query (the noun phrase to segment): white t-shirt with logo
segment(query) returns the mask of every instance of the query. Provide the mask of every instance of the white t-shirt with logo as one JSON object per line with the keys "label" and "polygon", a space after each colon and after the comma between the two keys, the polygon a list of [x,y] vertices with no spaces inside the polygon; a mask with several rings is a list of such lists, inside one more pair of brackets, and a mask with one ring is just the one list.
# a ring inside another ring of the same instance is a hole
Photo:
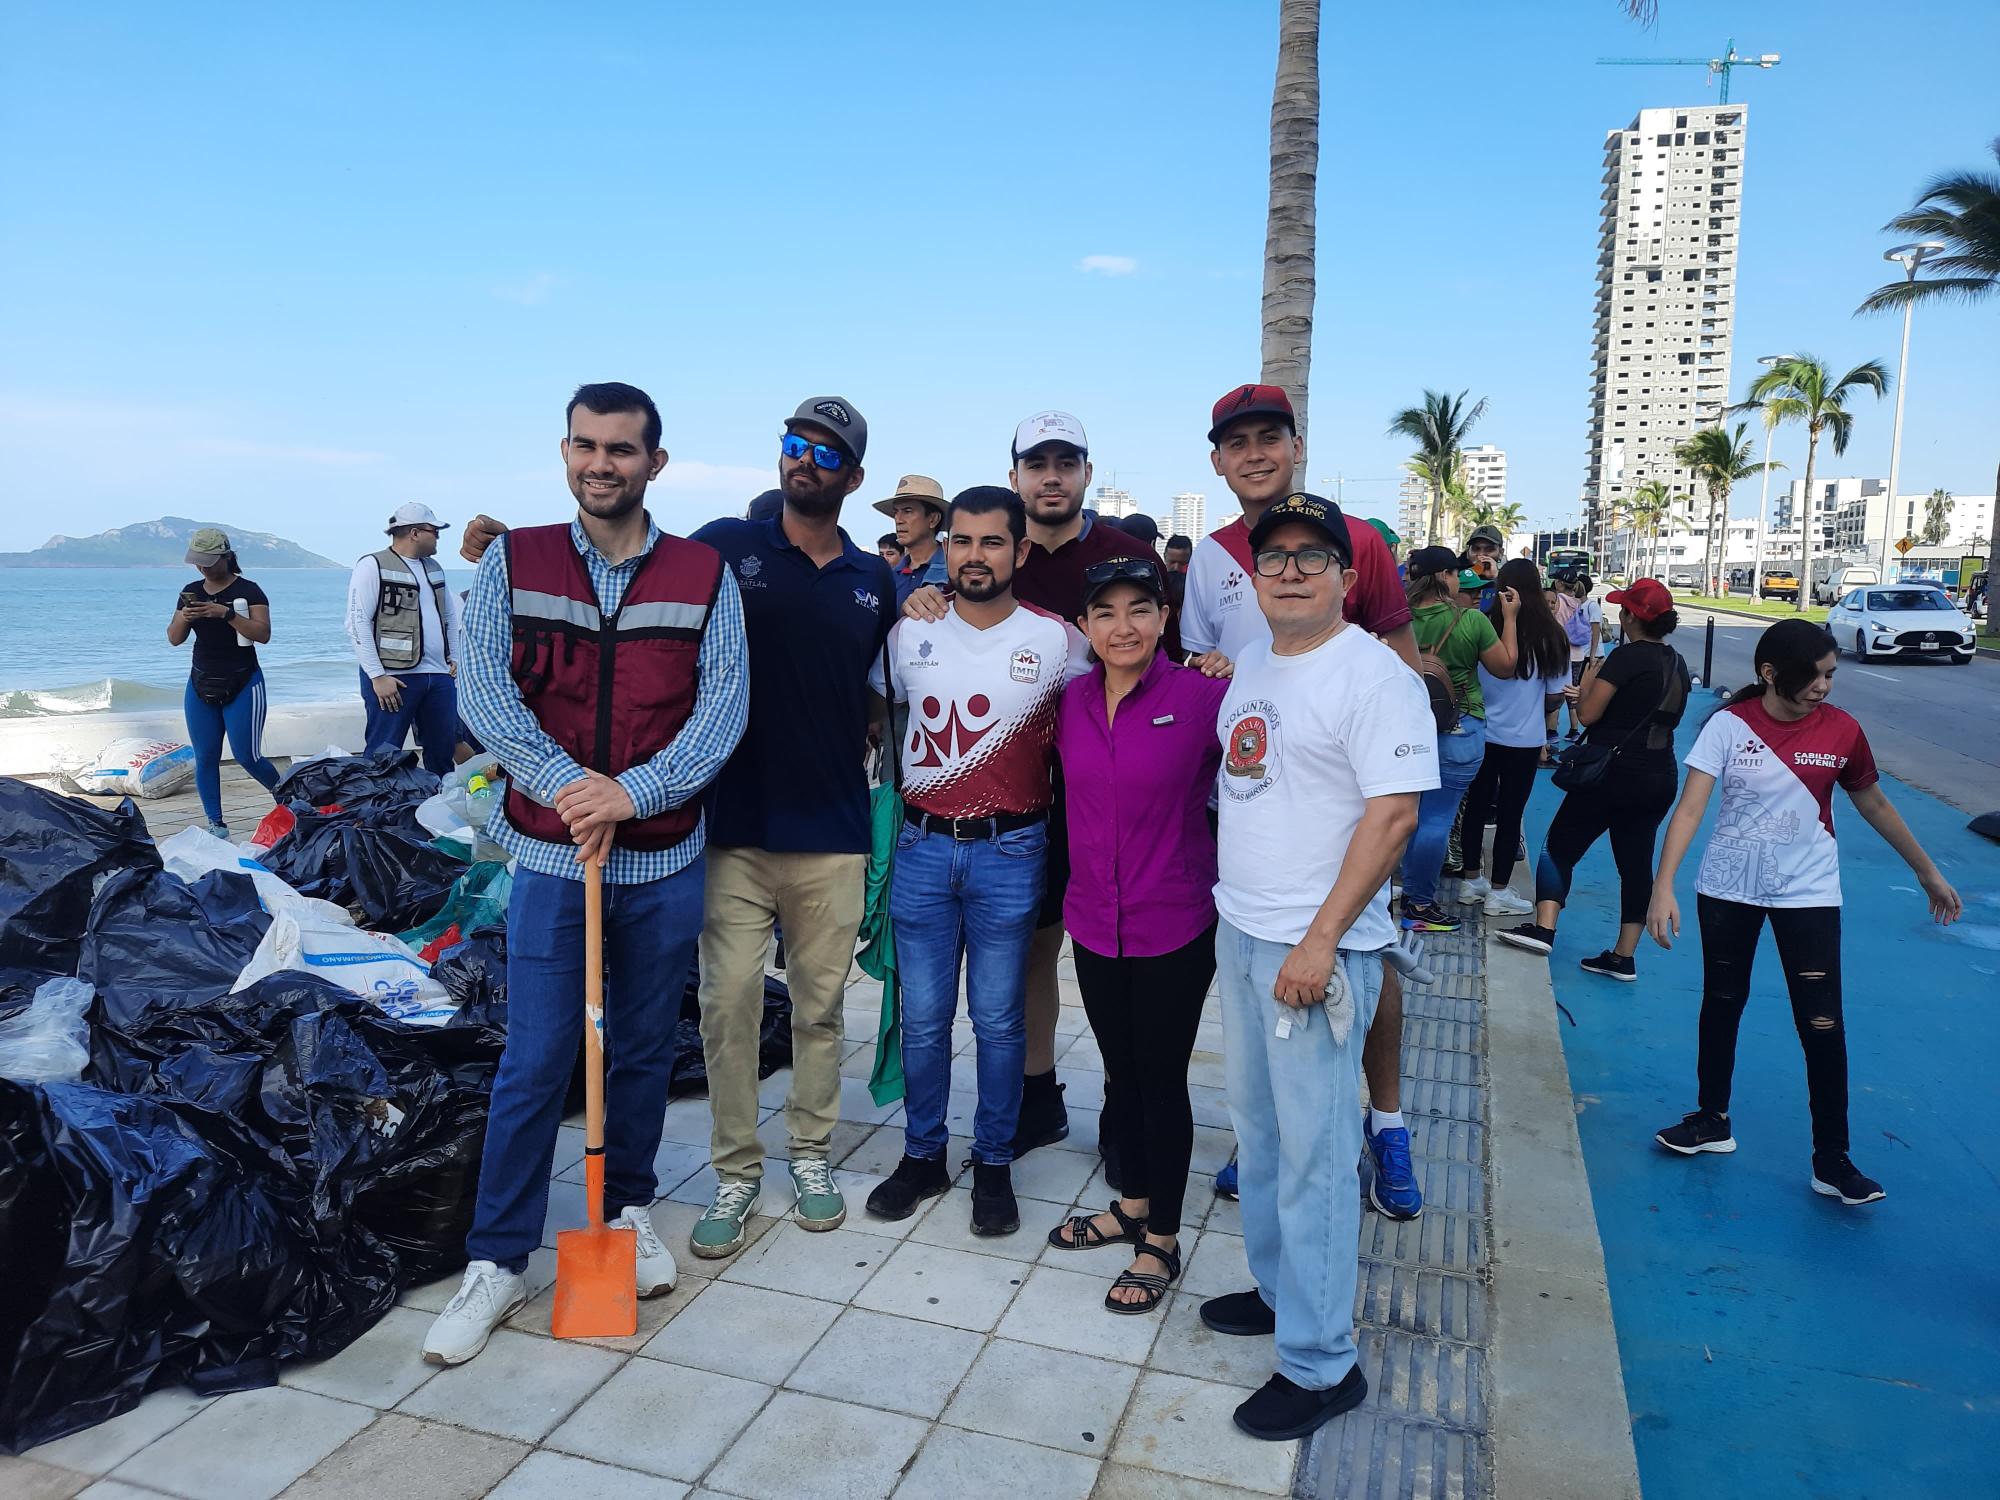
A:
{"label": "white t-shirt with logo", "polygon": [[[983,631],[963,621],[955,606],[938,622],[901,619],[891,631],[887,648],[895,701],[910,703],[908,725],[900,744],[904,800],[918,810],[947,818],[1042,811],[1050,804],[1050,764],[1057,704],[1067,679],[1088,669],[1083,638],[1073,627],[1029,605],[1019,604],[1007,618]],[[882,691],[880,659],[871,672],[871,684]]]}
{"label": "white t-shirt with logo", "polygon": [[[1289,657],[1273,653],[1268,643],[1250,645],[1239,659],[1217,723],[1225,757],[1220,771],[1217,906],[1222,918],[1256,938],[1289,944],[1300,942],[1336,882],[1368,797],[1429,790],[1440,785],[1435,728],[1424,686],[1392,650],[1352,625],[1308,653]],[[1396,942],[1396,930],[1383,900],[1371,899],[1339,942],[1341,949],[1377,951]]]}
{"label": "white t-shirt with logo", "polygon": [[1878,782],[1879,774],[1862,727],[1844,711],[1825,703],[1801,720],[1781,724],[1765,710],[1759,698],[1721,708],[1705,723],[1686,759],[1687,768],[1717,777],[1721,806],[1696,878],[1699,895],[1769,908],[1836,907],[1842,904],[1837,847],[1833,833],[1832,794],[1836,784],[1852,794]]}

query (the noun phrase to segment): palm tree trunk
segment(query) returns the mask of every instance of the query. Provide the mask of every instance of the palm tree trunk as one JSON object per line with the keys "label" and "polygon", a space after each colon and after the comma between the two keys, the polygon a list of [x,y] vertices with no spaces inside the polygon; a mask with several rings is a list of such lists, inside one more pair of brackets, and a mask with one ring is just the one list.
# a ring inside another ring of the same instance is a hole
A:
{"label": "palm tree trunk", "polygon": [[1293,406],[1299,436],[1305,435],[1315,293],[1316,187],[1320,111],[1318,0],[1280,0],[1280,32],[1270,129],[1269,201],[1262,306],[1262,381],[1285,388]]}
{"label": "palm tree trunk", "polygon": [[1986,602],[1986,618],[1984,624],[1984,633],[1991,637],[2000,636],[2000,615],[1996,615],[1993,605],[1993,585],[1996,579],[1996,561],[2000,561],[2000,468],[1996,473],[1994,510],[1991,524],[1986,566],[1988,580]]}
{"label": "palm tree trunk", "polygon": [[1795,612],[1803,613],[1806,609],[1812,592],[1811,570],[1813,535],[1812,487],[1819,430],[1818,425],[1808,425],[1808,456],[1802,483],[1801,547],[1798,593],[1795,598]]}

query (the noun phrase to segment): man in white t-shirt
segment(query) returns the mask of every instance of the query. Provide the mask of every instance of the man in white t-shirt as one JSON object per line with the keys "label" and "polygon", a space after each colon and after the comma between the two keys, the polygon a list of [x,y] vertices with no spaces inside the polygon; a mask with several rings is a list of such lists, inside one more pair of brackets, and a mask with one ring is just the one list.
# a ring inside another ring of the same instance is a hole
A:
{"label": "man in white t-shirt", "polygon": [[1435,727],[1420,680],[1384,645],[1342,618],[1343,595],[1353,581],[1347,527],[1336,509],[1314,495],[1294,494],[1267,509],[1249,534],[1256,594],[1272,639],[1246,647],[1218,718],[1225,757],[1219,781],[1217,978],[1222,1002],[1228,1102],[1240,1150],[1240,1193],[1246,1252],[1256,1287],[1205,1301],[1201,1319],[1218,1333],[1275,1336],[1278,1372],[1235,1410],[1236,1425],[1253,1436],[1275,1441],[1301,1438],[1366,1396],[1352,1329],[1360,1221],[1353,1169],[1363,1145],[1359,1100],[1362,1046],[1382,983],[1381,951],[1398,940],[1383,894],[1416,822],[1419,795],[1439,783]]}
{"label": "man in white t-shirt", "polygon": [[360,669],[360,687],[366,711],[365,750],[401,749],[414,725],[426,769],[442,776],[452,769],[457,741],[456,663],[463,634],[460,597],[446,586],[443,572],[435,557],[443,524],[428,506],[412,502],[397,509],[388,522],[389,547],[360,557],[351,573],[346,626]]}
{"label": "man in white t-shirt", "polygon": [[1084,668],[1082,637],[1074,627],[1014,599],[1014,577],[1029,548],[1023,502],[1012,490],[982,485],[956,495],[947,516],[946,564],[955,594],[936,621],[905,616],[892,630],[886,651],[894,700],[909,703],[908,723],[898,739],[906,822],[899,834],[889,901],[901,994],[901,1034],[906,1116],[904,1157],[867,1200],[870,1214],[889,1220],[907,1219],[923,1199],[949,1190],[947,1112],[961,953],[968,1011],[977,1041],[971,1230],[976,1235],[1012,1234],[1020,1227],[1010,1168],[1023,1088],[1025,984],[1029,949],[1041,905],[1051,792],[1050,768],[1056,707],[1067,676]]}

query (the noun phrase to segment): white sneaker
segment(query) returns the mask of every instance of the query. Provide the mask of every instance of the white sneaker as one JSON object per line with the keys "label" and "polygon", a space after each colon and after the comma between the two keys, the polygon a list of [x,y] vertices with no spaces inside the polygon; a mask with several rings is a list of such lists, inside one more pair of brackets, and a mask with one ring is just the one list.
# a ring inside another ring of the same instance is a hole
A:
{"label": "white sneaker", "polygon": [[1455,904],[1466,905],[1474,905],[1486,899],[1492,891],[1492,887],[1486,878],[1482,875],[1468,878],[1460,878],[1456,883]]}
{"label": "white sneaker", "polygon": [[1490,890],[1485,898],[1483,910],[1487,916],[1522,916],[1532,914],[1535,908],[1534,902],[1504,887]]}
{"label": "white sneaker", "polygon": [[677,1267],[671,1253],[657,1235],[647,1210],[628,1205],[612,1223],[614,1227],[631,1227],[635,1232],[637,1245],[636,1264],[637,1295],[643,1299],[669,1293],[675,1288]]}
{"label": "white sneaker", "polygon": [[524,1276],[500,1269],[494,1262],[481,1260],[469,1263],[458,1291],[433,1324],[424,1344],[423,1359],[430,1364],[452,1366],[467,1362],[481,1352],[494,1328],[528,1300]]}

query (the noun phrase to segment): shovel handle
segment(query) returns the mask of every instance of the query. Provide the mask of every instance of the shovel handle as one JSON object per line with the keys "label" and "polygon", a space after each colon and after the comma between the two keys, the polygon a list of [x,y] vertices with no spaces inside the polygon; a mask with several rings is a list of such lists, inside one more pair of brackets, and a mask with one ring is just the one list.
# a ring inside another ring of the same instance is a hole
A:
{"label": "shovel handle", "polygon": [[592,1228],[602,1227],[605,1068],[602,1035],[603,1023],[603,890],[601,861],[594,859],[585,862],[584,993],[584,1053],[587,1221]]}

